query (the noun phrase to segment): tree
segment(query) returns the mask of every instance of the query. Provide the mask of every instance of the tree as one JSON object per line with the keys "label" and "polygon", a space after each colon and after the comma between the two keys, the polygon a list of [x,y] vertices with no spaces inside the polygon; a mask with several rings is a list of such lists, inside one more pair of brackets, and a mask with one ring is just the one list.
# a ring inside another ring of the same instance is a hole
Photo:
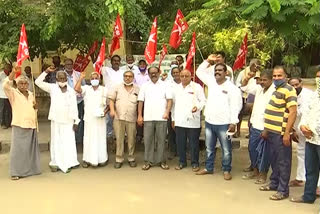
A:
{"label": "tree", "polygon": [[[67,50],[76,48],[82,52],[86,52],[95,40],[100,40],[104,35],[111,41],[114,20],[118,13],[128,19],[127,26],[128,32],[144,34],[147,30],[143,23],[148,21],[143,11],[142,7],[135,5],[138,0],[44,0],[30,1],[8,0],[2,0],[0,3],[0,34],[2,35],[0,39],[0,45],[1,51],[0,56],[0,60],[15,61],[21,24],[25,22],[28,38],[30,57],[32,59],[37,56],[45,57],[47,52],[60,50],[63,52]],[[139,4],[145,4],[147,1],[140,0]],[[134,19],[134,14],[140,15]]]}

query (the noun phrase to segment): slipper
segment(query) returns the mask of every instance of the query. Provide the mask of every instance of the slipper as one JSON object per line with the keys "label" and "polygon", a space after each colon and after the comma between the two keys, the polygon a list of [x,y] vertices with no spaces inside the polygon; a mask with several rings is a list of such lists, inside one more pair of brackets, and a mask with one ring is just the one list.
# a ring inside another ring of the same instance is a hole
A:
{"label": "slipper", "polygon": [[147,163],[142,166],[142,170],[149,170],[151,168],[151,164]]}
{"label": "slipper", "polygon": [[167,170],[169,169],[169,166],[165,163],[161,163],[160,166],[162,169]]}
{"label": "slipper", "polygon": [[281,200],[288,198],[288,194],[287,196],[279,192],[276,193],[269,197],[270,200],[278,201]]}
{"label": "slipper", "polygon": [[261,191],[276,191],[276,190],[271,188],[269,185],[264,185],[266,186],[262,186],[258,189]]}

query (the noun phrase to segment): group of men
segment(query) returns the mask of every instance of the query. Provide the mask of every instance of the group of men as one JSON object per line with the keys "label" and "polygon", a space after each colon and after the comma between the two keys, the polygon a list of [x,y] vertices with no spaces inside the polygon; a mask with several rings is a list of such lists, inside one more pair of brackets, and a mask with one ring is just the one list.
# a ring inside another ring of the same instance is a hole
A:
{"label": "group of men", "polygon": [[[244,77],[239,83],[243,93],[254,95],[254,102],[250,120],[249,143],[249,155],[251,164],[248,168],[244,169],[245,174],[242,179],[252,179],[256,178],[255,184],[262,184],[266,183],[268,171],[271,164],[272,172],[270,179],[270,184],[260,187],[260,191],[276,191],[276,193],[270,196],[270,200],[281,200],[289,197],[289,187],[294,187],[305,186],[304,196],[298,197],[294,197],[289,200],[293,202],[313,203],[319,194],[317,188],[319,185],[319,148],[320,143],[319,138],[319,109],[320,91],[319,86],[320,68],[317,69],[316,78],[317,91],[314,92],[304,87],[300,78],[290,78],[287,82],[287,75],[285,69],[280,66],[276,66],[271,70],[265,70],[259,74],[254,65],[250,63],[248,72],[244,75],[245,69],[243,72]],[[292,142],[297,142],[297,175],[295,179],[290,182],[292,154]]]}
{"label": "group of men", "polygon": [[[34,82],[37,86],[50,94],[51,102],[48,118],[51,122],[50,168],[54,172],[60,170],[66,173],[80,165],[77,159],[76,142],[83,142],[83,167],[91,167],[105,166],[108,162],[107,139],[116,137],[116,159],[114,165],[117,169],[121,168],[125,160],[124,153],[125,138],[128,145],[128,163],[130,167],[136,167],[135,154],[135,142],[144,139],[144,163],[141,170],[148,170],[152,167],[159,166],[165,170],[169,169],[165,149],[167,134],[171,153],[178,152],[179,160],[175,170],[180,170],[187,167],[186,153],[189,147],[191,158],[191,169],[198,175],[213,174],[217,142],[221,144],[223,176],[225,180],[232,180],[232,136],[239,134],[239,123],[243,109],[251,94],[254,98],[250,122],[249,145],[249,153],[251,164],[245,171],[244,179],[257,178],[256,184],[265,184],[270,164],[272,169],[270,184],[260,187],[260,191],[277,191],[269,199],[280,200],[289,197],[289,182],[291,171],[292,147],[291,139],[299,142],[298,151],[298,176],[290,185],[295,186],[303,185],[305,168],[306,172],[305,195],[301,198],[291,198],[295,202],[311,202],[315,200],[317,182],[319,177],[320,141],[319,103],[320,99],[319,78],[317,88],[319,93],[314,93],[302,87],[301,78],[291,78],[287,83],[287,76],[284,67],[276,66],[271,70],[264,70],[260,73],[260,64],[258,60],[252,60],[247,68],[241,72],[235,84],[232,69],[225,64],[225,53],[217,52],[208,57],[196,70],[196,75],[208,89],[207,99],[201,85],[192,80],[194,76],[193,72],[183,68],[183,59],[180,55],[173,64],[169,77],[161,76],[161,70],[153,65],[148,68],[145,60],[140,60],[136,66],[133,56],[127,55],[125,67],[120,67],[121,58],[117,55],[111,56],[111,67],[103,67],[101,74],[94,72],[90,75],[90,85],[85,84],[85,74],[73,70],[73,59],[66,59],[63,68],[58,57],[53,59],[53,65],[46,69]],[[11,154],[11,176],[13,180],[40,173],[39,164],[39,154],[36,131],[37,126],[35,98],[29,88],[28,78],[22,75],[15,79],[16,87],[13,86],[14,75],[21,69],[17,67],[3,82],[3,89],[11,104],[13,116],[12,123],[13,130]],[[204,170],[199,168],[199,140],[201,129],[201,113],[204,108],[205,120],[205,140],[207,156]],[[29,153],[22,152],[30,146]]]}

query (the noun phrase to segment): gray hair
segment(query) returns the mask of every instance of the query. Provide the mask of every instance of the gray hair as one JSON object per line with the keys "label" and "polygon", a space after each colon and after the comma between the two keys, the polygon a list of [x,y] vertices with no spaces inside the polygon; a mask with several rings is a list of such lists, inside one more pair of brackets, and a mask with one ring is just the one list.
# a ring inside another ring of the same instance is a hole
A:
{"label": "gray hair", "polygon": [[25,82],[29,83],[28,80],[28,78],[24,75],[22,74],[15,79],[15,80],[17,84],[22,81],[27,81]]}
{"label": "gray hair", "polygon": [[130,70],[128,70],[124,72],[123,75],[124,77],[126,73],[131,73],[133,76],[134,78],[134,72]]}
{"label": "gray hair", "polygon": [[259,59],[254,59],[256,58],[252,59],[251,58],[249,65],[250,66],[254,64],[259,65],[261,65],[261,63]]}
{"label": "gray hair", "polygon": [[64,73],[62,74],[66,75],[67,78],[67,73],[65,71],[61,70],[60,70],[58,72],[57,70],[56,77],[57,78],[59,77],[57,76],[61,73]]}

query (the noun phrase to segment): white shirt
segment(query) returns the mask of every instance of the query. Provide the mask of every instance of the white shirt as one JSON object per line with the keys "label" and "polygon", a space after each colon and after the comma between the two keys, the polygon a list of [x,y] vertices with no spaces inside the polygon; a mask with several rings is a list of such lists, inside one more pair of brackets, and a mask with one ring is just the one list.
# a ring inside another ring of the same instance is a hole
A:
{"label": "white shirt", "polygon": [[268,88],[266,92],[264,92],[264,89],[260,86],[262,85],[253,84],[249,84],[249,83],[252,79],[255,83],[255,81],[252,77],[249,81],[247,86],[241,87],[243,91],[255,95],[255,99],[251,116],[250,121],[252,123],[252,127],[259,130],[264,130],[264,115],[266,107],[268,104],[271,98],[274,91],[276,90],[274,85],[273,84]]}
{"label": "white shirt", "polygon": [[170,112],[172,113],[174,109],[175,105],[174,99],[175,93],[174,93],[177,88],[179,85],[179,83],[177,83],[172,79],[170,80],[164,81],[160,80],[165,83],[172,93],[173,100],[172,105],[171,111]]}
{"label": "white shirt", "polygon": [[77,104],[76,93],[68,84],[67,87],[67,91],[63,93],[57,83],[50,83],[44,82],[45,77],[47,74],[46,72],[42,72],[38,78],[36,79],[35,83],[38,87],[47,92],[50,94],[51,100],[49,114],[48,119],[56,122],[70,124],[78,124],[80,121],[78,117],[78,111]]}
{"label": "white shirt", "polygon": [[320,145],[320,98],[317,92],[314,92],[309,102],[304,109],[303,112],[299,126],[304,125],[308,127],[313,132],[313,136],[312,138],[307,140],[308,142],[316,145]]}
{"label": "white shirt", "polygon": [[148,74],[148,73],[147,69],[143,75],[140,71],[135,73],[134,76],[135,74],[134,78],[135,76],[135,83],[140,87],[147,82],[151,81],[150,80],[150,78]]}
{"label": "white shirt", "polygon": [[198,68],[196,72],[197,76],[202,82],[208,86],[208,94],[206,106],[205,111],[206,122],[215,125],[235,124],[239,122],[238,115],[242,107],[242,99],[240,89],[235,86],[231,81],[226,80],[222,85],[218,85],[215,79],[214,75],[212,75],[212,66],[208,68],[209,64],[207,61],[204,61]]}
{"label": "white shirt", "polygon": [[140,72],[140,71],[137,65],[133,65],[132,68],[129,68],[128,65],[126,65],[119,68],[121,69],[121,70],[125,72],[125,71],[129,71],[129,70],[135,73]]}
{"label": "white shirt", "polygon": [[107,87],[99,86],[95,91],[92,86],[84,85],[86,86],[81,86],[82,92],[82,94],[84,98],[84,121],[88,121],[92,119],[97,118],[97,114],[105,109],[106,105],[107,95],[108,91]]}
{"label": "white shirt", "polygon": [[[172,120],[175,121],[175,126],[187,128],[201,128],[200,119],[200,113],[204,106],[206,101],[203,88],[197,83],[191,81],[189,85],[184,88],[182,83],[178,84],[175,88],[174,92],[173,101],[175,105],[172,109]],[[193,107],[197,107],[197,111],[193,114],[192,111]]]}
{"label": "white shirt", "polygon": [[301,120],[301,118],[305,109],[305,107],[306,109],[309,102],[310,104],[310,99],[311,99],[314,93],[314,92],[306,88],[302,88],[302,90],[298,96],[297,97],[297,102],[298,106],[297,107],[297,116],[294,125],[294,129],[295,127],[296,131],[300,131],[299,130],[298,126]]}
{"label": "white shirt", "polygon": [[138,97],[138,101],[143,101],[144,103],[144,121],[165,121],[167,120],[162,118],[165,113],[168,99],[172,99],[172,93],[169,87],[166,86],[168,85],[159,79],[155,84],[151,81],[150,81],[141,86],[140,91]]}
{"label": "white shirt", "polygon": [[5,99],[7,99],[8,98],[4,92],[3,87],[3,83],[4,83],[7,76],[4,71],[0,71],[0,98]]}
{"label": "white shirt", "polygon": [[120,69],[117,71],[116,71],[110,67],[103,67],[102,70],[103,82],[104,86],[110,90],[111,89],[115,86],[121,83],[123,83],[123,78],[124,70]]}

